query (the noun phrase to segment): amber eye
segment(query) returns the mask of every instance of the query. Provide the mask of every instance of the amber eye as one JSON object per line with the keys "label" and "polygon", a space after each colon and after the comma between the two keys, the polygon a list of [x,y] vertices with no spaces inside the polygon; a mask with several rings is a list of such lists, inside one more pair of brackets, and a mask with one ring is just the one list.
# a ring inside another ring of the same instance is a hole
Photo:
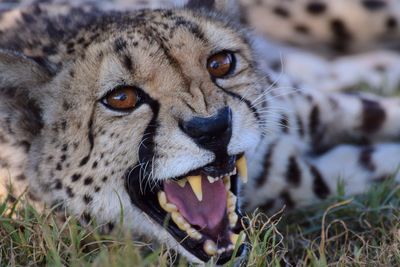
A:
{"label": "amber eye", "polygon": [[222,78],[226,76],[232,72],[234,68],[235,63],[235,59],[233,53],[229,52],[221,52],[216,54],[215,54],[208,58],[207,63],[207,69],[211,76],[215,78]]}
{"label": "amber eye", "polygon": [[115,110],[122,111],[126,111],[134,108],[136,105],[138,101],[138,96],[136,91],[135,88],[127,86],[123,86],[117,88],[110,92],[104,97],[102,98],[101,102],[108,107]]}

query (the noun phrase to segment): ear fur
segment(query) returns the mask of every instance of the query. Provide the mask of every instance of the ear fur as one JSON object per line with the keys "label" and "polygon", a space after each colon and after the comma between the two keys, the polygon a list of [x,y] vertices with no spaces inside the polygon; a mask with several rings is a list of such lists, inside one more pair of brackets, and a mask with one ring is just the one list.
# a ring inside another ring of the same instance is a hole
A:
{"label": "ear fur", "polygon": [[24,142],[29,142],[35,135],[39,133],[42,126],[40,101],[42,96],[41,87],[51,79],[50,73],[44,68],[31,59],[28,58],[23,55],[10,51],[0,50],[0,133],[7,134],[17,143]]}

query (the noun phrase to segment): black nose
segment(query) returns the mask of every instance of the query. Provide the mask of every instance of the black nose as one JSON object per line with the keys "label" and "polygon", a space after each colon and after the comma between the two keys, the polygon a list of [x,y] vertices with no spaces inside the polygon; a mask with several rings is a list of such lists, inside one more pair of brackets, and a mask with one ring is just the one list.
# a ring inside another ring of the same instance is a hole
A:
{"label": "black nose", "polygon": [[[180,124],[181,129],[189,136],[200,146],[206,149],[213,150],[211,151],[225,153],[230,140],[232,132],[232,112],[229,107],[225,107],[220,109],[216,114],[210,117],[195,117],[188,121],[182,121]],[[225,151],[218,151],[222,149]]]}

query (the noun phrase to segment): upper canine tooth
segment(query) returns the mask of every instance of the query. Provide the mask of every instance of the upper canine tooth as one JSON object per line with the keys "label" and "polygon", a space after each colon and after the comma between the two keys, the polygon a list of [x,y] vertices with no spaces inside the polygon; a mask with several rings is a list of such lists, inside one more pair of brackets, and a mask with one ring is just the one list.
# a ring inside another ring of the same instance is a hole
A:
{"label": "upper canine tooth", "polygon": [[201,185],[202,179],[203,178],[199,175],[197,176],[189,176],[187,177],[187,181],[188,181],[197,199],[201,202],[203,197],[202,188],[202,183]]}
{"label": "upper canine tooth", "polygon": [[236,161],[236,165],[238,173],[243,183],[247,183],[248,179],[247,164],[245,156],[244,155]]}
{"label": "upper canine tooth", "polygon": [[183,188],[185,185],[187,181],[186,179],[182,179],[177,181],[176,181],[181,188]]}
{"label": "upper canine tooth", "polygon": [[211,256],[215,255],[217,252],[217,246],[214,241],[210,240],[206,240],[204,244],[203,248],[206,253]]}

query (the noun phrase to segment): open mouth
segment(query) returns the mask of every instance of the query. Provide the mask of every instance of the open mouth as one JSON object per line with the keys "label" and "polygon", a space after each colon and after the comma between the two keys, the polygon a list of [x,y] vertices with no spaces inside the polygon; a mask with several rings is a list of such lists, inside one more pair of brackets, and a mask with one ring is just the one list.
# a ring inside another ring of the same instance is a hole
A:
{"label": "open mouth", "polygon": [[[231,259],[236,244],[240,233],[243,229],[241,221],[241,214],[238,203],[238,178],[247,183],[247,168],[245,156],[241,154],[233,156],[227,156],[225,160],[211,163],[198,169],[192,171],[180,177],[176,177],[159,182],[156,186],[146,189],[141,188],[139,179],[135,179],[135,184],[130,192],[132,201],[154,220],[166,229],[186,250],[201,260],[205,262],[216,256],[218,264],[222,264]],[[240,245],[238,255],[242,253],[244,246]]]}

